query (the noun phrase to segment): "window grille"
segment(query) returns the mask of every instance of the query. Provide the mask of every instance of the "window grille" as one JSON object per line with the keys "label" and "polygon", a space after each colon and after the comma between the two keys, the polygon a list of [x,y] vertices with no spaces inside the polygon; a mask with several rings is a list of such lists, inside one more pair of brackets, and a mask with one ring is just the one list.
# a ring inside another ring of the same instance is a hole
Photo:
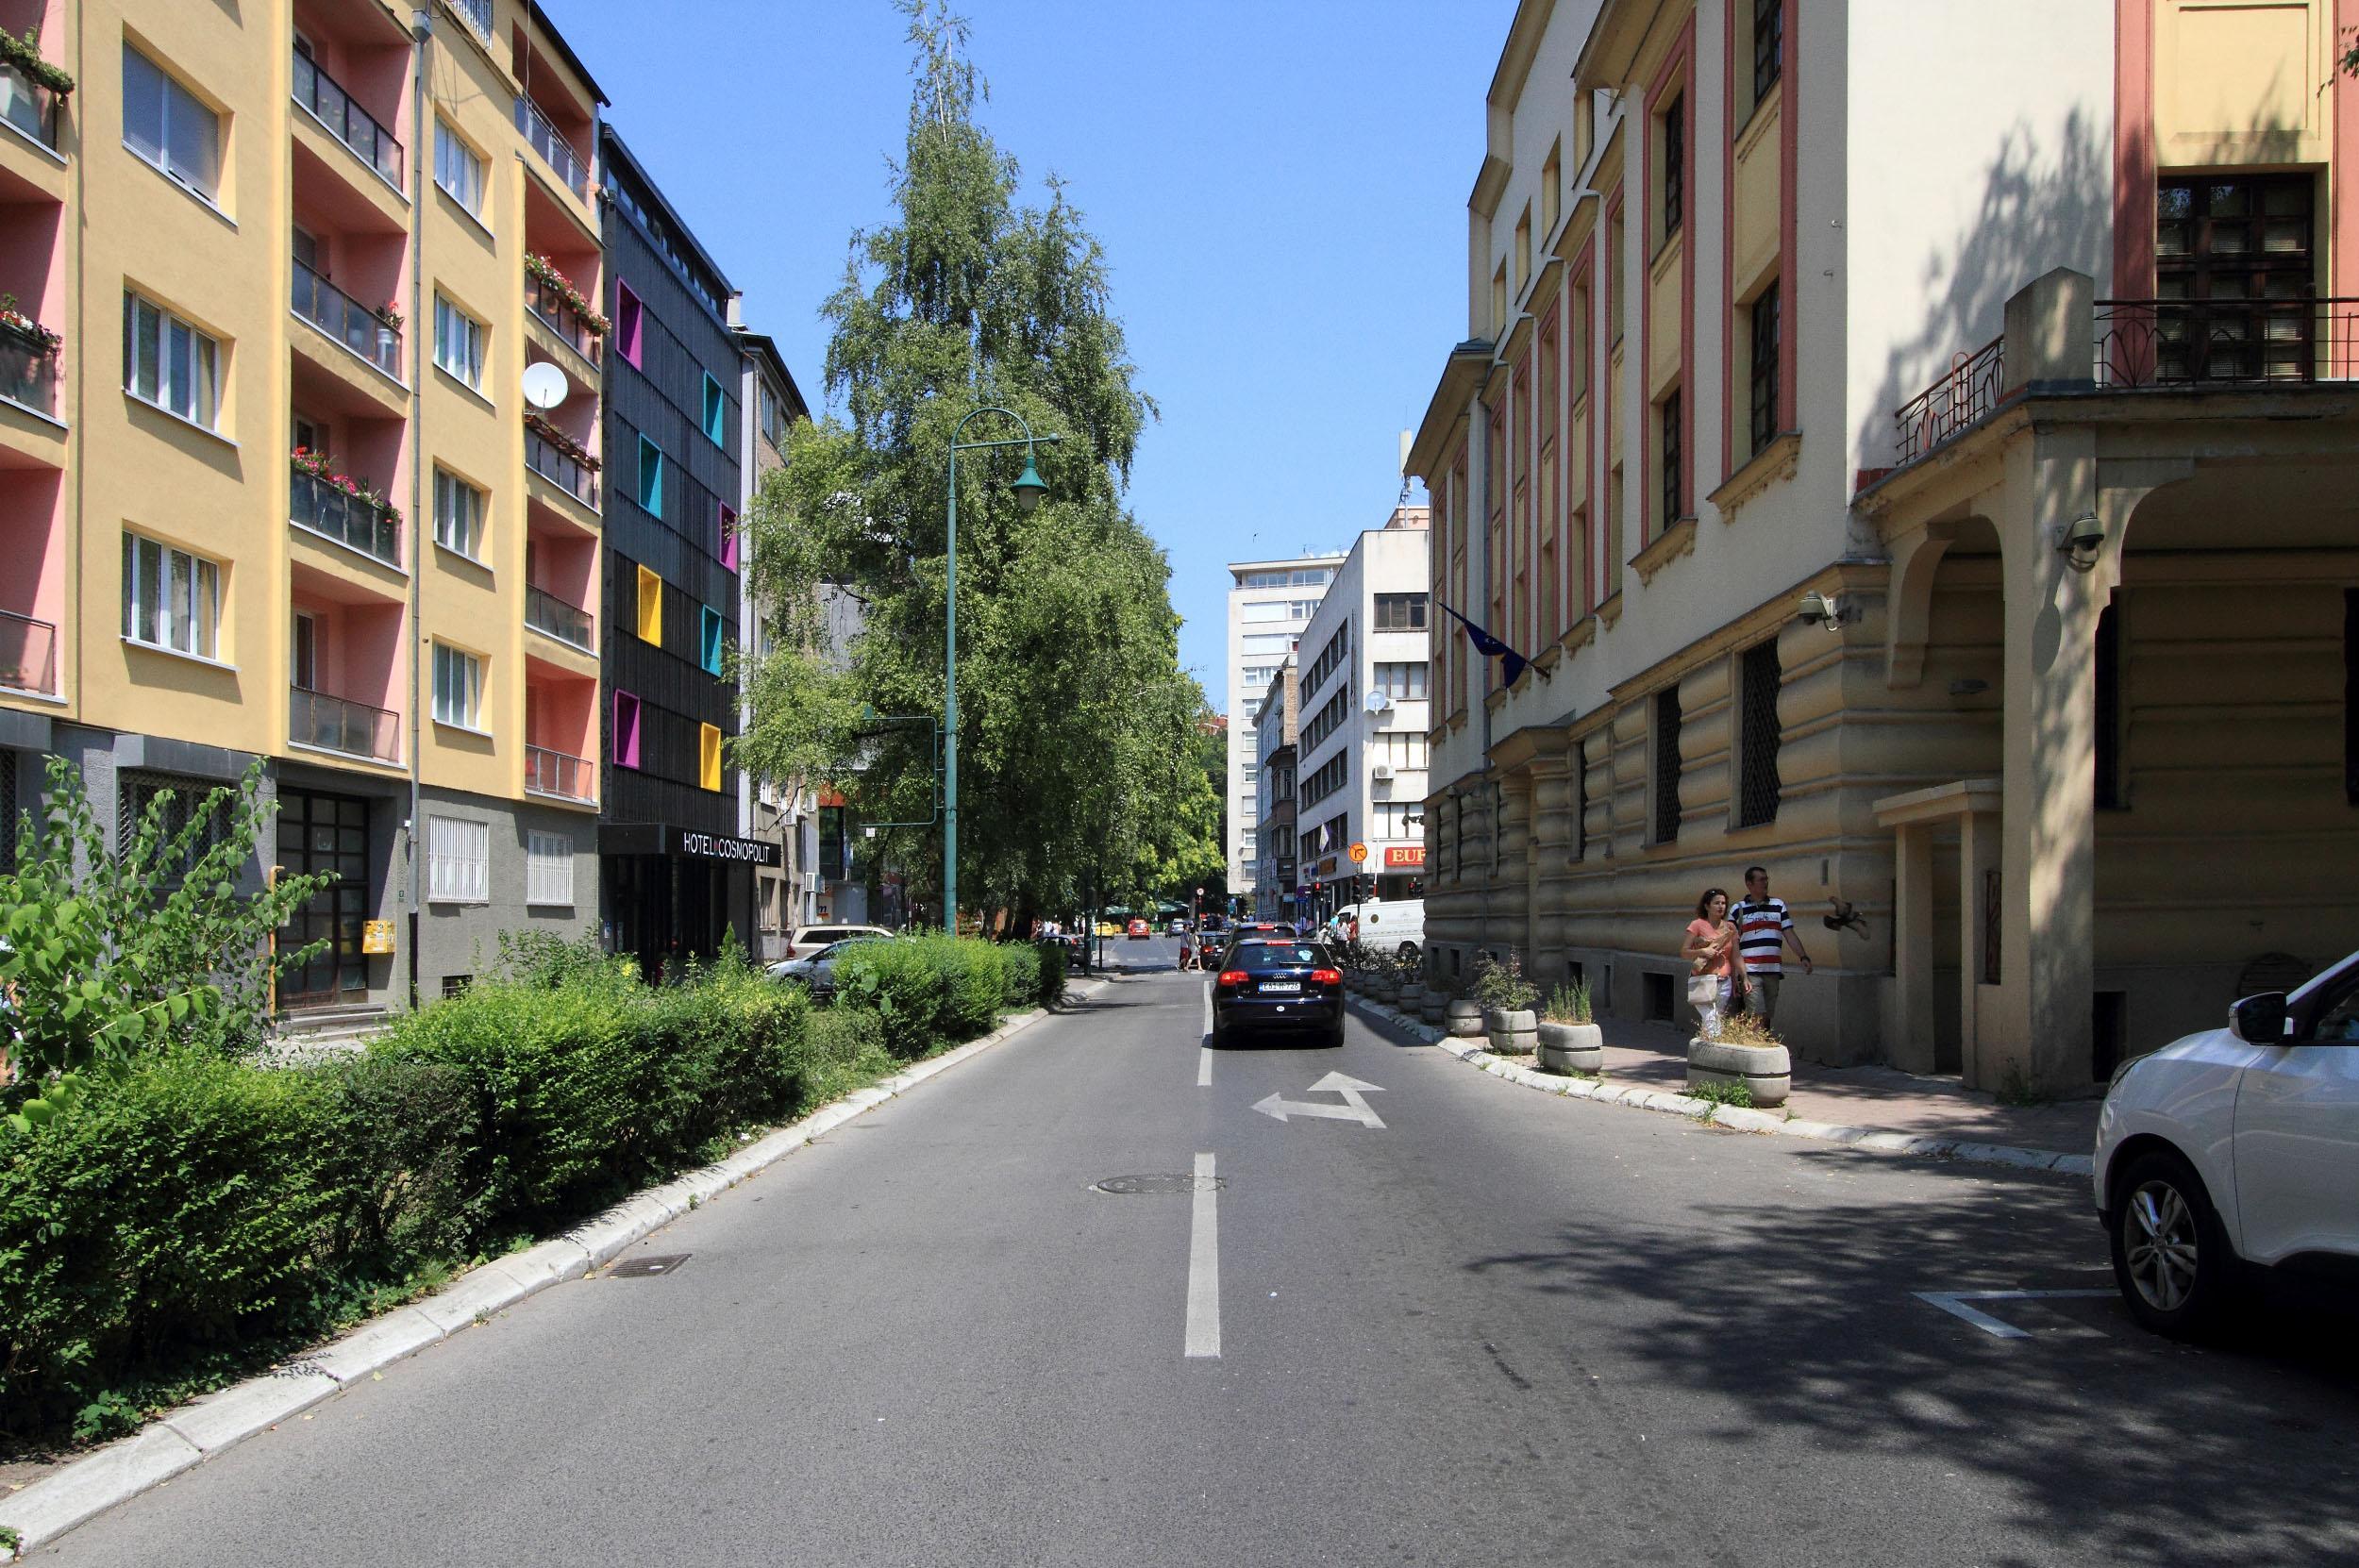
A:
{"label": "window grille", "polygon": [[1774,440],[1778,430],[1781,340],[1781,303],[1778,286],[1773,282],[1751,306],[1751,361],[1749,373],[1750,413],[1749,427],[1751,452],[1758,455]]}
{"label": "window grille", "polygon": [[1653,840],[1662,844],[1677,840],[1681,824],[1679,788],[1681,765],[1680,738],[1681,714],[1677,689],[1673,687],[1657,692],[1654,703],[1654,780]]}
{"label": "window grille", "polygon": [[1683,98],[1674,98],[1663,115],[1664,167],[1662,188],[1664,200],[1662,232],[1665,240],[1681,231],[1683,211],[1684,149]]}
{"label": "window grille", "polygon": [[1739,826],[1750,826],[1774,822],[1778,811],[1782,788],[1778,763],[1781,731],[1777,709],[1782,675],[1776,642],[1771,640],[1746,650],[1741,657],[1740,773]]}
{"label": "window grille", "polygon": [[1756,105],[1782,77],[1784,33],[1783,0],[1753,0],[1753,97]]}
{"label": "window grille", "polygon": [[2123,774],[2118,605],[2108,605],[2100,614],[2093,651],[2094,698],[2094,805],[2102,810],[2126,808]]}
{"label": "window grille", "polygon": [[[119,776],[116,844],[118,853],[128,847],[138,833],[150,803],[168,791],[171,797],[164,809],[159,849],[189,826],[215,785],[203,780],[161,774],[130,771]],[[205,833],[189,847],[189,866],[226,837],[223,811],[213,813]]]}
{"label": "window grille", "polygon": [[1586,817],[1589,804],[1585,742],[1576,743],[1572,749],[1573,802],[1573,859],[1577,861],[1585,859],[1588,843]]}
{"label": "window grille", "polygon": [[1661,404],[1662,509],[1660,526],[1665,530],[1682,516],[1681,395],[1675,390]]}

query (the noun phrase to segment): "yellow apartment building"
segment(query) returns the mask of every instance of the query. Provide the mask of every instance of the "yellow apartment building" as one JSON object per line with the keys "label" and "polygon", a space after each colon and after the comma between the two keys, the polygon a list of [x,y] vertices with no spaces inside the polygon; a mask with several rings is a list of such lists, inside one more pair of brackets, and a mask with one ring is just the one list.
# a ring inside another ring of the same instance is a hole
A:
{"label": "yellow apartment building", "polygon": [[1534,659],[1512,687],[1462,637],[1437,638],[1428,826],[1428,930],[1444,976],[1511,946],[1544,978],[1580,975],[1612,1015],[1684,1023],[1679,939],[1700,893],[1764,866],[1814,964],[1788,963],[1776,1025],[1805,1056],[1960,1073],[1972,1083],[2085,1093],[2129,1056],[2218,1021],[2234,996],[2297,981],[2359,945],[2359,536],[2346,476],[2359,431],[2359,101],[2333,0],[1524,0],[1487,97],[1485,150],[1468,205],[1467,339],[1447,350],[1408,465],[1433,495],[1433,589]]}
{"label": "yellow apartment building", "polygon": [[319,1023],[462,986],[514,926],[574,935],[595,927],[601,518],[597,476],[604,259],[592,169],[602,94],[538,5],[519,0],[273,0],[231,8],[158,0],[0,0],[0,27],[37,37],[37,58],[0,58],[0,285],[22,315],[0,323],[0,805],[35,809],[46,755],[70,759],[109,823],[126,823],[159,791],[200,792],[262,762],[278,801],[276,865],[336,876],[292,937],[330,946],[281,990],[289,1012]]}

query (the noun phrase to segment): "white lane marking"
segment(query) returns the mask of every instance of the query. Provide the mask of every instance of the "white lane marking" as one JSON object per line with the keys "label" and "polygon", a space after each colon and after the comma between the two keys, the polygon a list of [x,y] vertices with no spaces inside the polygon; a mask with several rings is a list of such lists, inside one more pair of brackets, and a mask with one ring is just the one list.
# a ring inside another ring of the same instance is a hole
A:
{"label": "white lane marking", "polygon": [[1316,1102],[1288,1100],[1274,1093],[1251,1108],[1284,1123],[1292,1116],[1352,1120],[1367,1126],[1381,1128],[1386,1125],[1363,1098],[1364,1093],[1383,1092],[1381,1087],[1331,1072],[1310,1088],[1309,1093],[1338,1093],[1347,1104],[1336,1106]]}
{"label": "white lane marking", "polygon": [[1196,1079],[1196,1086],[1200,1088],[1210,1088],[1212,1080],[1213,1054],[1209,1046],[1201,1046],[1199,1050],[1199,1065]]}
{"label": "white lane marking", "polygon": [[1185,1357],[1189,1359],[1217,1359],[1221,1356],[1216,1196],[1213,1154],[1201,1151],[1195,1156],[1196,1189],[1194,1193],[1186,1312]]}
{"label": "white lane marking", "polygon": [[2111,1290],[2071,1289],[2046,1290],[2003,1290],[1914,1293],[1917,1297],[1970,1324],[1996,1338],[2006,1340],[2032,1338],[2031,1333],[1966,1304],[1977,1301],[1999,1301],[2109,1298],[2118,1293]]}

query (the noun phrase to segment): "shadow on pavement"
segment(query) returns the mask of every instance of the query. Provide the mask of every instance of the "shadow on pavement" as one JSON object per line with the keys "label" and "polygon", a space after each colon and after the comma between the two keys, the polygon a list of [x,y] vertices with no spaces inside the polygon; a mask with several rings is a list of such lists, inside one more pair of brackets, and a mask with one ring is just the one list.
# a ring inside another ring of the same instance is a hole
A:
{"label": "shadow on pavement", "polygon": [[[1705,1202],[1685,1211],[1704,1222],[1683,1229],[1568,1221],[1554,1250],[1477,1259],[1471,1273],[1518,1277],[1532,1291],[1561,1299],[1581,1333],[1563,1346],[1576,1359],[1609,1351],[1643,1363],[1656,1379],[1733,1400],[1741,1418],[1716,1434],[1736,1454],[1796,1453],[1870,1468],[1900,1458],[2004,1484],[2015,1504],[2014,1525],[2053,1544],[2055,1562],[2359,1562],[2359,1337],[2353,1314],[2272,1298],[2218,1349],[2183,1346],[2145,1334],[2114,1298],[1992,1306],[2033,1337],[2000,1341],[1913,1297],[1916,1291],[2111,1286],[2098,1228],[2082,1205],[2060,1209],[2056,1179],[1980,1174],[1981,1185],[1913,1203],[1826,1205],[1794,1190]],[[1803,1158],[1851,1164],[1874,1156],[1811,1150]],[[1665,1181],[1712,1181],[1685,1164],[1664,1172]],[[1963,1169],[1912,1160],[1910,1168]]]}

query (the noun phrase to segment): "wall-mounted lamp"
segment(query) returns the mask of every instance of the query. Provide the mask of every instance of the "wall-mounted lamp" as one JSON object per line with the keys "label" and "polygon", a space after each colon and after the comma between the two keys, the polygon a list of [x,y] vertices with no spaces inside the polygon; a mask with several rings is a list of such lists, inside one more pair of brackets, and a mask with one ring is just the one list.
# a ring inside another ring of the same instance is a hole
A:
{"label": "wall-mounted lamp", "polygon": [[1814,591],[1803,595],[1798,605],[1796,618],[1805,625],[1821,626],[1832,631],[1839,629],[1840,626],[1857,619],[1857,611],[1821,592]]}
{"label": "wall-mounted lamp", "polygon": [[2082,515],[2057,531],[2056,549],[2066,558],[2067,564],[2077,573],[2085,574],[2094,570],[2106,537],[2104,525],[2094,512]]}

